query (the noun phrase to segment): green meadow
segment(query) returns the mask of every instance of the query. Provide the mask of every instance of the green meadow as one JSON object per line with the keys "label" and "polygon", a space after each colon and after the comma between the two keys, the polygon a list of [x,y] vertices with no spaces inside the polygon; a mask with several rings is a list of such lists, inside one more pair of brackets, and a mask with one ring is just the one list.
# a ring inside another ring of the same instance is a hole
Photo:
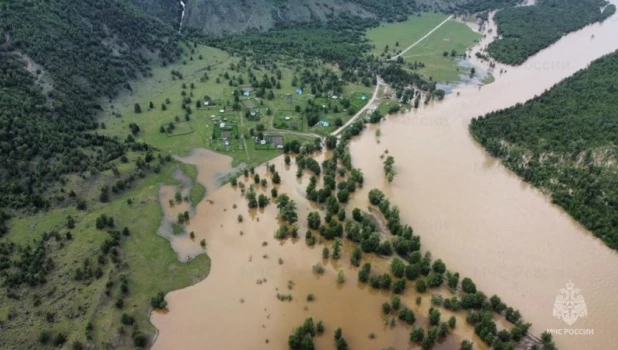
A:
{"label": "green meadow", "polygon": [[[121,316],[126,314],[134,318],[142,333],[153,334],[155,330],[149,322],[150,310],[150,298],[160,291],[167,292],[188,286],[206,277],[210,270],[210,259],[204,254],[187,263],[180,263],[167,240],[156,235],[163,214],[158,199],[159,183],[175,184],[170,175],[179,165],[168,163],[159,174],[146,177],[134,188],[123,193],[107,204],[91,204],[88,211],[78,211],[74,207],[60,208],[32,216],[16,218],[11,221],[12,228],[5,238],[19,244],[32,244],[41,237],[42,232],[60,232],[60,239],[51,239],[49,256],[55,263],[54,273],[47,275],[47,283],[37,289],[35,293],[26,298],[4,300],[0,305],[0,318],[5,319],[12,317],[21,321],[20,327],[2,329],[3,337],[10,337],[24,344],[38,343],[39,331],[46,330],[52,337],[59,333],[69,334],[68,345],[77,341],[86,344],[88,336],[98,344],[108,343],[115,348],[133,348],[131,338],[132,326],[124,326],[125,337],[118,335]],[[119,253],[123,261],[119,266],[110,262],[102,265],[103,273],[102,278],[86,281],[76,281],[73,277],[76,268],[83,266],[87,259],[92,266],[99,266],[100,245],[110,236],[106,231],[96,229],[95,222],[101,213],[114,218],[115,229],[120,230],[127,226],[131,234],[123,237]],[[121,278],[127,278],[128,291],[124,294],[119,287]],[[71,229],[66,228],[68,215],[75,219],[75,227]],[[116,304],[119,299],[124,300],[121,308]],[[92,331],[87,331],[88,322],[92,324]],[[21,314],[26,309],[33,310],[28,314]],[[72,237],[68,239],[65,232],[70,232]],[[50,323],[50,319],[58,320]]]}
{"label": "green meadow", "polygon": [[[467,74],[468,72],[462,68],[457,66],[457,59],[465,54],[466,50],[472,46],[480,39],[481,35],[475,32],[465,24],[451,19],[422,41],[408,51],[402,56],[408,67],[435,81],[444,82],[458,82],[460,74]],[[372,53],[386,60],[398,54],[424,36],[445,20],[449,16],[442,14],[426,13],[420,16],[412,16],[407,21],[399,23],[386,23],[367,31],[366,36],[373,42],[374,48]]]}
{"label": "green meadow", "polygon": [[[474,45],[481,37],[481,35],[473,31],[465,24],[452,20],[450,20],[424,40],[404,54],[404,61],[409,63],[418,62],[422,62],[425,66],[419,69],[420,73],[436,81],[445,82],[455,82],[459,80],[459,75],[468,72],[457,66],[457,58],[465,54],[468,48]],[[456,54],[455,57],[452,56],[453,50]]]}
{"label": "green meadow", "polygon": [[[378,27],[368,30],[366,34],[367,38],[373,42],[374,47],[371,53],[377,56],[387,57],[386,55],[394,56],[418,40],[446,19],[448,16],[444,14],[434,13],[425,13],[419,16],[410,16],[407,21],[396,23],[386,23],[382,24]],[[384,49],[388,46],[388,50]]]}

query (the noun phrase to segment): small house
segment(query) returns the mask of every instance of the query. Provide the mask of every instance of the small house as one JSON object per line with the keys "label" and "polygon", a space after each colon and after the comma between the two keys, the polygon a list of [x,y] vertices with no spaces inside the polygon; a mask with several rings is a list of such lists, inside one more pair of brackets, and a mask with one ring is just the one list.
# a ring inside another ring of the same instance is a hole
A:
{"label": "small house", "polygon": [[367,100],[367,98],[364,94],[361,98],[362,101],[363,99],[363,101]]}
{"label": "small house", "polygon": [[244,91],[243,94],[243,96],[248,97],[250,96],[250,91]]}
{"label": "small house", "polygon": [[221,108],[220,113],[225,113],[225,111],[226,110],[222,109]]}
{"label": "small house", "polygon": [[286,116],[285,119],[285,120],[289,120],[292,118],[290,116]]}
{"label": "small house", "polygon": [[220,124],[220,128],[222,129],[225,128],[226,124],[225,122],[221,122]]}
{"label": "small house", "polygon": [[329,123],[326,121],[319,121],[317,124],[318,126],[327,127],[329,126]]}
{"label": "small house", "polygon": [[296,92],[296,94],[301,95],[303,92],[303,90],[301,89],[297,89]]}
{"label": "small house", "polygon": [[261,145],[265,145],[266,144],[266,140],[261,140],[260,143]]}
{"label": "small house", "polygon": [[204,106],[209,106],[210,102],[209,101],[205,101],[204,103],[203,101]]}
{"label": "small house", "polygon": [[278,148],[282,148],[283,146],[283,137],[281,136],[272,136],[268,138],[271,143]]}

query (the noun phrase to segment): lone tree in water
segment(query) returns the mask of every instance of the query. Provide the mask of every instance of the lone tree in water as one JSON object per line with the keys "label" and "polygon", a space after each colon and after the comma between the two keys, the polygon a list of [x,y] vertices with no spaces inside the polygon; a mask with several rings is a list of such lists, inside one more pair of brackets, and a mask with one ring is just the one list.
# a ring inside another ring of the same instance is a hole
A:
{"label": "lone tree in water", "polygon": [[394,159],[392,156],[388,156],[386,160],[384,162],[384,170],[386,175],[389,182],[392,182],[396,174],[395,170],[394,169]]}
{"label": "lone tree in water", "polygon": [[345,276],[343,270],[339,270],[337,274],[337,284],[341,284],[345,283]]}
{"label": "lone tree in water", "polygon": [[378,189],[373,189],[368,193],[369,201],[374,205],[379,205],[382,200],[384,199],[385,195]]}
{"label": "lone tree in water", "polygon": [[258,205],[260,208],[264,208],[269,203],[269,199],[263,194],[260,194],[258,198]]}

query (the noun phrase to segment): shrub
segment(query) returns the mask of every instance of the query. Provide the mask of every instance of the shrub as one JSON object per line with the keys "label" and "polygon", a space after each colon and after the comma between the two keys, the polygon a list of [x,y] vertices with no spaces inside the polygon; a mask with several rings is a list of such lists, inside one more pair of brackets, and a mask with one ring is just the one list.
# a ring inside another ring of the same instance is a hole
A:
{"label": "shrub", "polygon": [[125,325],[133,325],[135,321],[133,317],[125,313],[123,313],[121,317],[121,322]]}
{"label": "shrub", "polygon": [[427,286],[424,280],[425,279],[420,279],[418,280],[417,280],[415,285],[416,289],[416,291],[420,293],[424,293],[427,289]]}
{"label": "shrub", "polygon": [[404,321],[409,324],[413,324],[415,321],[415,316],[413,312],[413,311],[406,307],[403,307],[399,312],[399,319]]}
{"label": "shrub", "polygon": [[165,300],[165,296],[163,292],[159,292],[156,296],[151,299],[151,306],[156,309],[164,309],[167,307],[167,303]]}
{"label": "shrub", "polygon": [[397,310],[399,309],[401,304],[401,300],[399,296],[397,295],[396,295],[391,298],[391,303],[392,309]]}
{"label": "shrub", "polygon": [[324,273],[325,271],[325,269],[321,263],[316,263],[318,264],[313,265],[312,269],[314,273],[320,274],[320,275]]}
{"label": "shrub", "polygon": [[462,286],[463,291],[466,293],[476,293],[476,287],[472,280],[471,279],[466,277],[466,278],[463,279],[461,284]]}
{"label": "shrub", "polygon": [[383,313],[387,315],[391,313],[392,309],[391,305],[387,302],[384,302],[382,305],[382,309]]}

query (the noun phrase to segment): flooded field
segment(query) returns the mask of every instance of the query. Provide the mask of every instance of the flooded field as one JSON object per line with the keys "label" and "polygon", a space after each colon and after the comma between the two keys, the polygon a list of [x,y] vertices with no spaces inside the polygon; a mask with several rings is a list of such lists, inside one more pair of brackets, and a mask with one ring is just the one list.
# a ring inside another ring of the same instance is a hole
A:
{"label": "flooded field", "polygon": [[[189,212],[191,218],[195,217],[196,209],[191,206],[189,202],[184,200],[176,201],[176,193],[179,192],[183,198],[189,195],[191,187],[194,185],[188,176],[179,169],[174,172],[173,177],[179,184],[178,186],[168,185],[161,185],[159,191],[159,199],[164,214],[157,234],[169,240],[180,261],[186,261],[204,252],[197,239],[189,236],[190,230],[183,226],[177,225],[178,214]],[[195,149],[188,156],[184,157],[175,156],[174,158],[180,162],[196,166],[197,170],[197,181],[206,188],[206,192],[215,191],[219,188],[226,177],[237,172],[239,168],[231,168],[232,158],[204,149]]]}

